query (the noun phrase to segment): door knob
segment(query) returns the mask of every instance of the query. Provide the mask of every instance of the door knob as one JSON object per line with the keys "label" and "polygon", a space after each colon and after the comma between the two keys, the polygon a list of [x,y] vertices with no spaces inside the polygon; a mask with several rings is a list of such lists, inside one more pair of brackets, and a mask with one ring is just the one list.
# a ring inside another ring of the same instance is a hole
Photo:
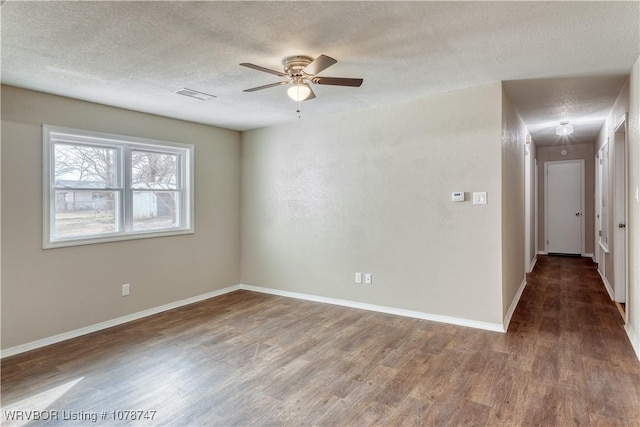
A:
{"label": "door knob", "polygon": [[576,216],[578,217],[582,215],[581,214],[580,212],[576,212],[575,215]]}
{"label": "door knob", "polygon": [[618,228],[626,228],[626,224],[622,223],[619,223],[618,226]]}

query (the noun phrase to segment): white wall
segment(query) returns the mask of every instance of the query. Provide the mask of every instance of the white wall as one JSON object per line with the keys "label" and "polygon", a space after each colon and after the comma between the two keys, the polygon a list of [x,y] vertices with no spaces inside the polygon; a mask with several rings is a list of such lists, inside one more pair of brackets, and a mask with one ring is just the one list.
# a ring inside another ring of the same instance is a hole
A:
{"label": "white wall", "polygon": [[[6,86],[2,86],[2,237],[2,349],[9,348],[222,288],[239,283],[240,269],[240,133]],[[42,250],[42,123],[118,134],[195,144],[195,234]],[[131,283],[131,296],[121,297],[122,283]]]}
{"label": "white wall", "polygon": [[[503,321],[502,269],[501,142],[501,83],[495,84],[434,96],[423,100],[321,119],[302,118],[296,123],[243,133],[242,176],[242,283],[499,324]],[[488,191],[488,204],[483,206],[450,202],[453,191]],[[373,273],[373,286],[354,285],[355,271]]]}

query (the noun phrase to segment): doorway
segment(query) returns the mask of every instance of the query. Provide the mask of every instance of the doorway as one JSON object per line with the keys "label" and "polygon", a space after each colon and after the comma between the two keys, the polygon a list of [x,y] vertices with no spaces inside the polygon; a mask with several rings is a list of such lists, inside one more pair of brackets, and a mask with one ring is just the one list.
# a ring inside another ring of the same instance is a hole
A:
{"label": "doorway", "polygon": [[566,161],[551,161],[545,162],[545,231],[546,253],[555,254],[581,256],[584,252],[584,160],[570,160]]}
{"label": "doorway", "polygon": [[627,300],[627,260],[628,246],[627,230],[626,226],[627,222],[627,178],[628,174],[627,159],[627,133],[626,126],[627,122],[625,113],[617,124],[614,130],[614,226],[614,250],[613,254],[614,274],[614,299],[617,303],[625,321],[627,320],[626,315],[625,304]]}

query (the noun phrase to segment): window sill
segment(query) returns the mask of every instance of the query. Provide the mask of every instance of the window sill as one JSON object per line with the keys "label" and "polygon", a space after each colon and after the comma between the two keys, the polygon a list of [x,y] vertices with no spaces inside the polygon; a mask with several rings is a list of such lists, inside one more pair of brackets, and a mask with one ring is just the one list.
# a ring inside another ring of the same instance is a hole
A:
{"label": "window sill", "polygon": [[109,235],[86,238],[63,239],[52,241],[47,241],[43,242],[43,249],[53,249],[57,248],[88,245],[124,241],[173,236],[192,234],[194,234],[194,229],[181,229],[177,230],[152,232],[147,232],[124,234]]}

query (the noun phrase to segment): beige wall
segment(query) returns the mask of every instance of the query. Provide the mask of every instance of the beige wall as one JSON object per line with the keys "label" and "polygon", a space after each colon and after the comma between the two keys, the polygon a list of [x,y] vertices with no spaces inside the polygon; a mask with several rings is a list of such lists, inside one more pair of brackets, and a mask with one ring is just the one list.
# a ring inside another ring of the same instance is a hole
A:
{"label": "beige wall", "polygon": [[525,191],[525,157],[524,148],[527,131],[523,121],[504,89],[502,95],[502,242],[502,293],[503,315],[506,314],[514,299],[520,286],[525,278]]}
{"label": "beige wall", "polygon": [[[568,145],[546,147],[537,147],[538,173],[538,251],[546,251],[545,230],[545,195],[544,191],[545,187],[545,162],[552,161],[578,160],[580,159],[584,160],[584,175],[585,183],[584,198],[585,212],[583,212],[585,228],[584,232],[585,242],[585,254],[594,255],[594,205],[595,183],[594,147],[593,144],[566,144]],[[560,152],[567,149],[567,154],[563,156]]]}
{"label": "beige wall", "polygon": [[[491,85],[430,97],[424,100],[320,119],[304,117],[295,123],[243,133],[242,246],[242,282],[248,284],[499,324],[503,321],[501,252],[501,120],[502,89],[499,82]],[[450,202],[453,191],[488,191],[488,204],[483,206]],[[373,286],[353,284],[355,271],[373,274]]]}
{"label": "beige wall", "polygon": [[[240,267],[239,229],[240,201],[240,134],[235,132],[6,86],[2,86],[2,241],[2,349],[8,348],[205,293],[238,283]],[[195,144],[195,234],[42,250],[42,123],[104,132]],[[123,298],[120,293],[122,283],[131,283],[131,295]]]}

